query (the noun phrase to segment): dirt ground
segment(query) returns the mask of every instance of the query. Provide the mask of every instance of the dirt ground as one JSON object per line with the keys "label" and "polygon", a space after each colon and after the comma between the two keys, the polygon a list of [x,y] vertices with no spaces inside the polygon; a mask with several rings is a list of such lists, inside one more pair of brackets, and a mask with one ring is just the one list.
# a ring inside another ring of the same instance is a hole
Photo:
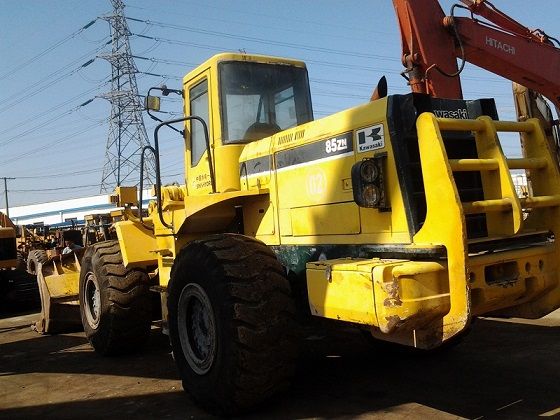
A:
{"label": "dirt ground", "polygon": [[[428,355],[393,352],[373,352],[359,334],[346,333],[338,337],[327,337],[311,340],[291,390],[245,418],[299,419],[316,418],[405,419],[433,418],[440,419],[470,418],[475,419],[523,419],[540,417],[560,418],[560,310],[538,321],[501,321],[490,319],[478,319],[471,332],[458,347],[442,352]],[[183,391],[175,369],[166,337],[154,328],[148,347],[140,354],[119,358],[103,358],[93,352],[82,333],[42,336],[29,329],[37,314],[12,315],[0,319],[0,418],[12,419],[21,418],[142,418],[203,419],[212,417],[196,407]]]}

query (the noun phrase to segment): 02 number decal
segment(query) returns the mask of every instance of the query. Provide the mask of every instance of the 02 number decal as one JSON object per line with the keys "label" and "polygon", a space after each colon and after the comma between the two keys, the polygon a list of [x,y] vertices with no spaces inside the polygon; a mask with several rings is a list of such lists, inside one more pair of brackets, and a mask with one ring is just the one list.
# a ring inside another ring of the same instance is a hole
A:
{"label": "02 number decal", "polygon": [[321,170],[317,170],[307,175],[307,192],[309,196],[322,195],[326,190],[326,178],[325,173]]}

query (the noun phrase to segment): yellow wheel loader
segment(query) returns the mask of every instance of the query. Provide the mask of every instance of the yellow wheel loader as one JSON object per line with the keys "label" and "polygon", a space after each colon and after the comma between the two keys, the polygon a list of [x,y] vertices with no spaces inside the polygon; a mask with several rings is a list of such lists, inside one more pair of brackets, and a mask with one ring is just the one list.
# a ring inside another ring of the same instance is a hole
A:
{"label": "yellow wheel loader", "polygon": [[[81,317],[87,336],[96,351],[103,354],[125,353],[140,348],[150,330],[150,292],[160,292],[165,331],[169,333],[175,361],[185,388],[199,404],[213,412],[230,415],[248,409],[286,387],[294,371],[299,327],[309,317],[323,317],[341,325],[357,326],[375,338],[423,349],[437,348],[465,331],[474,317],[483,315],[538,318],[560,307],[559,261],[560,251],[554,236],[560,231],[560,174],[539,121],[499,122],[493,100],[447,100],[416,93],[387,96],[381,84],[372,102],[314,121],[305,63],[290,59],[242,54],[219,54],[185,75],[181,91],[161,88],[163,95],[180,94],[184,100],[184,117],[158,124],[152,145],[142,151],[155,154],[157,180],[146,217],[135,188],[118,188],[113,202],[125,208],[123,219],[115,224],[117,240],[98,243],[85,249],[74,294],[79,291]],[[180,132],[176,140],[185,144],[185,184],[165,186],[160,183],[159,132],[168,126]],[[525,158],[509,159],[503,155],[498,132],[520,132],[524,139]],[[531,196],[518,197],[509,171],[514,168],[531,170]],[[159,98],[150,95],[146,100],[153,113],[159,108]]]}
{"label": "yellow wheel loader", "polygon": [[0,313],[3,313],[13,299],[14,289],[14,273],[19,264],[16,241],[16,228],[10,219],[4,214],[0,212]]}
{"label": "yellow wheel loader", "polygon": [[16,238],[16,228],[12,221],[4,213],[0,212],[0,270],[9,270],[14,269],[19,266]]}
{"label": "yellow wheel loader", "polygon": [[[36,274],[41,302],[41,312],[40,317],[35,324],[36,332],[50,334],[74,331],[83,329],[82,323],[79,311],[79,294],[78,287],[82,258],[86,248],[100,241],[109,241],[114,239],[114,233],[111,229],[112,222],[121,218],[122,211],[116,210],[108,214],[94,214],[85,216],[85,225],[81,230],[77,229],[56,230],[51,236],[58,238],[52,245],[48,233],[48,229],[42,237],[43,241],[37,240],[28,244],[30,248],[49,245],[50,249],[33,249],[28,253],[27,264],[27,269],[30,274]],[[80,248],[64,254],[64,245],[68,239]]]}
{"label": "yellow wheel loader", "polygon": [[38,303],[37,285],[33,277],[27,275],[25,271],[25,261],[22,254],[18,249],[18,245],[19,237],[17,228],[7,215],[0,211],[0,313],[19,311],[36,307]]}

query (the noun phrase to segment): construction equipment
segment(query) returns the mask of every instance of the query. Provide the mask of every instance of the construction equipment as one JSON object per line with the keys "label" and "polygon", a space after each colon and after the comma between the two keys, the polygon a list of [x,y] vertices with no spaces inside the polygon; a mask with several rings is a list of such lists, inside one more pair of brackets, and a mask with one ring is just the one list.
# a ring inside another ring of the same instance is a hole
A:
{"label": "construction equipment", "polygon": [[[48,252],[40,249],[44,254],[44,261],[38,261],[37,282],[39,287],[41,302],[41,312],[40,317],[35,324],[36,331],[43,334],[53,334],[72,331],[77,331],[83,328],[79,311],[78,290],[80,270],[80,262],[87,247],[101,241],[107,241],[116,239],[116,235],[112,227],[114,221],[119,220],[122,215],[122,211],[116,210],[106,214],[91,214],[84,217],[84,226],[81,231],[76,229],[62,230],[57,232],[59,246]],[[64,244],[68,239],[82,248],[66,254],[62,252]],[[30,256],[39,251],[35,250],[30,252]]]}
{"label": "construction equipment", "polygon": [[34,306],[38,303],[37,286],[34,278],[26,275],[25,270],[25,262],[23,254],[18,250],[18,228],[6,215],[0,212],[0,313],[7,311],[22,309]]}
{"label": "construction equipment", "polygon": [[[121,211],[117,210],[107,214],[98,214],[86,215],[84,218],[85,226],[81,229],[60,229],[52,232],[47,228],[44,232],[51,232],[42,236],[46,238],[52,236],[54,240],[53,244],[46,240],[42,243],[36,240],[36,246],[51,244],[48,249],[34,249],[29,252],[28,267],[30,266],[30,259],[35,259],[37,270],[36,275],[39,288],[41,303],[41,314],[34,326],[37,332],[44,334],[52,334],[79,330],[83,328],[79,311],[78,290],[80,267],[80,262],[87,247],[98,242],[114,239],[115,235],[111,227],[112,223],[121,216]],[[68,240],[79,247],[72,252],[64,253],[64,247]],[[41,258],[36,260],[37,255]]]}
{"label": "construction equipment", "polygon": [[19,264],[18,258],[16,240],[16,227],[10,219],[4,213],[0,212],[0,269],[4,270],[9,269],[15,269]]}
{"label": "construction equipment", "polygon": [[[118,187],[113,201],[124,208],[123,220],[115,223],[117,239],[90,245],[71,271],[80,266],[79,293],[81,317],[86,335],[96,351],[106,355],[136,351],[150,334],[150,291],[160,292],[164,322],[184,388],[206,409],[224,414],[239,413],[286,387],[294,370],[300,323],[309,315],[332,319],[343,325],[356,325],[376,338],[424,349],[436,348],[465,332],[474,317],[484,315],[538,318],[560,307],[560,246],[554,237],[560,230],[560,171],[539,121],[500,122],[492,99],[471,100],[439,98],[437,68],[450,75],[457,68],[455,37],[467,24],[456,18],[452,31],[428,11],[438,2],[394,1],[401,22],[409,18],[409,28],[421,28],[406,59],[411,87],[429,86],[429,92],[387,96],[382,81],[369,103],[314,121],[305,65],[301,61],[245,54],[218,54],[184,76],[182,90],[158,88],[164,96],[177,93],[184,98],[185,117],[159,123],[154,132],[154,146],[144,147],[142,155],[154,154],[156,166],[155,200],[150,203],[146,217],[135,188]],[[162,186],[160,179],[159,130],[184,122],[184,127],[174,127],[185,143],[185,185]],[[524,159],[508,159],[503,154],[497,132],[520,132],[524,139]],[[517,167],[531,171],[531,196],[518,198],[509,171]],[[444,58],[413,49],[425,38],[433,42],[429,48],[445,50]],[[441,90],[442,97],[461,97],[458,78],[444,76],[453,81],[450,90]],[[160,99],[148,94],[146,107],[157,112]],[[501,53],[509,54],[502,42]]]}

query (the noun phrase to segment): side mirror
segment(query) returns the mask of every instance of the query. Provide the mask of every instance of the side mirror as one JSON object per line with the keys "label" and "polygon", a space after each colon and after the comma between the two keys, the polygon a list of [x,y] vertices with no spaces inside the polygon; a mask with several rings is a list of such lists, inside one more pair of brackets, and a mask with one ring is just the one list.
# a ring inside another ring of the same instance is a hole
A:
{"label": "side mirror", "polygon": [[153,111],[160,111],[160,98],[156,96],[146,96],[144,106],[145,104],[145,109]]}

